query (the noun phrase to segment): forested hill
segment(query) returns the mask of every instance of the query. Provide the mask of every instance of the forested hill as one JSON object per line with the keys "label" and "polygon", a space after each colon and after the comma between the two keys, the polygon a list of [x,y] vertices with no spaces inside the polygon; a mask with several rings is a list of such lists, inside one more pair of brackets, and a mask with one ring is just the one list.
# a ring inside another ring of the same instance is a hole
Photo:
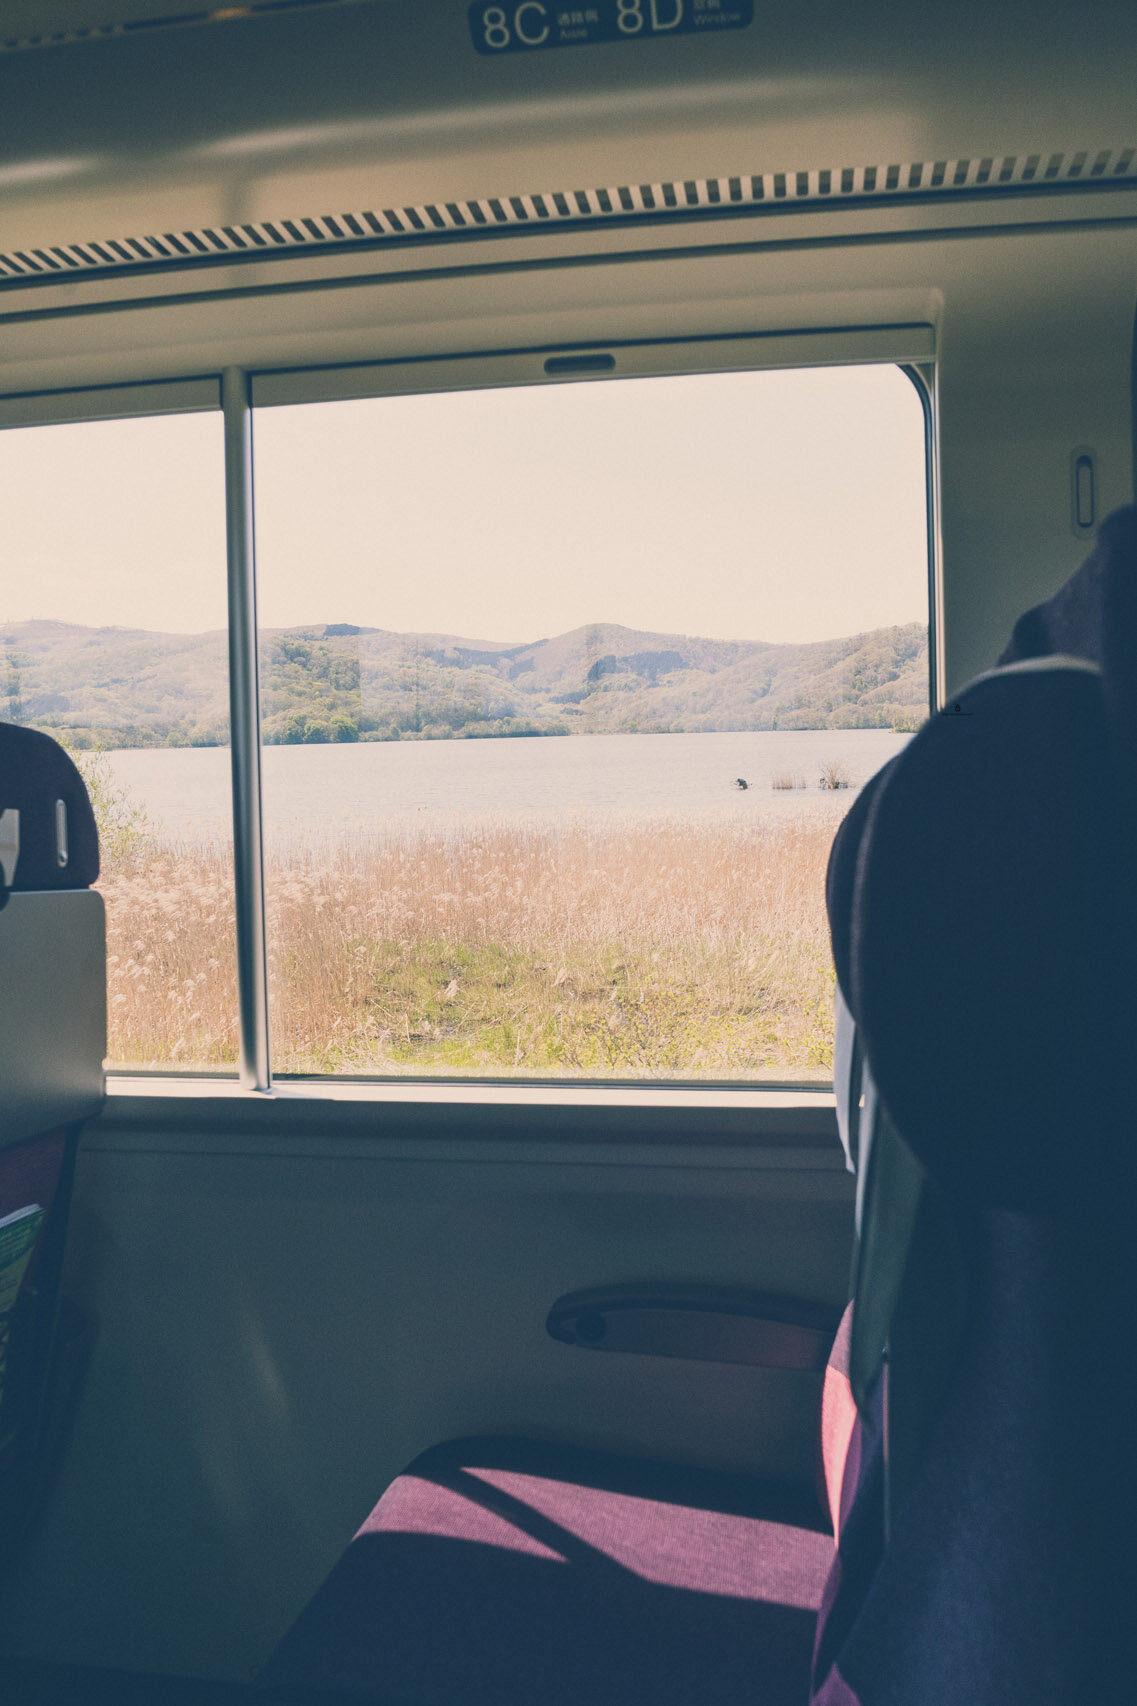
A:
{"label": "forested hill", "polygon": [[[664,732],[870,727],[908,729],[917,726],[927,711],[927,634],[921,623],[887,627],[847,637],[801,644],[726,641],[638,631],[611,624],[589,625],[555,637],[515,645],[432,634],[405,634],[338,624],[262,632],[261,672],[264,738],[275,743],[549,733]],[[189,635],[34,621],[0,626],[0,716],[57,732],[78,746],[222,745],[228,738],[226,639],[222,630]]]}

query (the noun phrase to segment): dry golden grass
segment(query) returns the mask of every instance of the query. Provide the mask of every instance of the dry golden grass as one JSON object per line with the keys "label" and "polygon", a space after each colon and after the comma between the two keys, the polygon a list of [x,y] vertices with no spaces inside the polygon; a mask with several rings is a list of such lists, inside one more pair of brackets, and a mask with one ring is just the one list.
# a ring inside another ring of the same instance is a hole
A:
{"label": "dry golden grass", "polygon": [[[379,837],[349,846],[270,856],[267,874],[269,963],[274,1065],[277,1072],[696,1078],[822,1079],[831,1069],[832,972],[824,913],[824,869],[839,811],[750,825],[664,821],[549,826],[485,825],[418,838]],[[139,1064],[215,1065],[236,1058],[236,1009],[231,872],[226,857],[199,850],[136,854],[111,866],[100,885],[107,900],[111,961],[112,1059]]]}
{"label": "dry golden grass", "polygon": [[232,860],[227,853],[210,848],[145,848],[104,861],[99,884],[107,910],[109,1059],[116,1063],[147,1066],[171,1063],[180,1068],[232,1064],[237,1057],[237,1004]]}

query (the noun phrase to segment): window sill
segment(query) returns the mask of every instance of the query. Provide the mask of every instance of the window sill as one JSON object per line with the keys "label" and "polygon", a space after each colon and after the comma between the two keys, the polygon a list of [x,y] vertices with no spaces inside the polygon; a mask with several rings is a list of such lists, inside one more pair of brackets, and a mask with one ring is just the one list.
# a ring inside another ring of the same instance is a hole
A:
{"label": "window sill", "polygon": [[832,1092],[827,1090],[604,1085],[407,1083],[331,1080],[287,1080],[267,1092],[245,1091],[228,1079],[110,1075],[105,1110],[89,1127],[84,1146],[103,1149],[154,1139],[192,1138],[194,1149],[245,1140],[277,1147],[282,1141],[318,1139],[321,1148],[342,1139],[424,1156],[441,1144],[448,1156],[472,1146],[485,1156],[486,1145],[514,1156],[557,1150],[640,1154],[662,1150],[710,1161],[712,1152],[750,1166],[761,1153],[771,1165],[844,1169]]}

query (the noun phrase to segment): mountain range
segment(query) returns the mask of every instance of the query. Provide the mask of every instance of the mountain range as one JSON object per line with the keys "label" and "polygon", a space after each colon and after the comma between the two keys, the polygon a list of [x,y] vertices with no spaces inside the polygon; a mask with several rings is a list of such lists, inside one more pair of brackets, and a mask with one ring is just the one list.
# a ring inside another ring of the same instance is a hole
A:
{"label": "mountain range", "polygon": [[[261,631],[260,662],[263,734],[268,743],[549,734],[839,728],[915,728],[927,713],[927,630],[918,622],[805,644],[729,641],[644,631],[601,622],[521,645],[427,633],[401,633],[334,623]],[[227,641],[223,629],[186,635],[36,620],[0,626],[0,716],[44,728],[77,746],[225,745],[228,739]]]}

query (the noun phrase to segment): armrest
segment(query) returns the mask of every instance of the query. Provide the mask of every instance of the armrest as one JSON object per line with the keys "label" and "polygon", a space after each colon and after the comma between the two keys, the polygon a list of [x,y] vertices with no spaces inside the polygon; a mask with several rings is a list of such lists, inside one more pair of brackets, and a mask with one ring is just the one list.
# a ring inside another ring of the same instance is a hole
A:
{"label": "armrest", "polygon": [[732,1289],[649,1284],[604,1287],[567,1295],[554,1303],[546,1324],[549,1334],[562,1343],[593,1350],[668,1357],[807,1372],[823,1372],[840,1319],[840,1310]]}

